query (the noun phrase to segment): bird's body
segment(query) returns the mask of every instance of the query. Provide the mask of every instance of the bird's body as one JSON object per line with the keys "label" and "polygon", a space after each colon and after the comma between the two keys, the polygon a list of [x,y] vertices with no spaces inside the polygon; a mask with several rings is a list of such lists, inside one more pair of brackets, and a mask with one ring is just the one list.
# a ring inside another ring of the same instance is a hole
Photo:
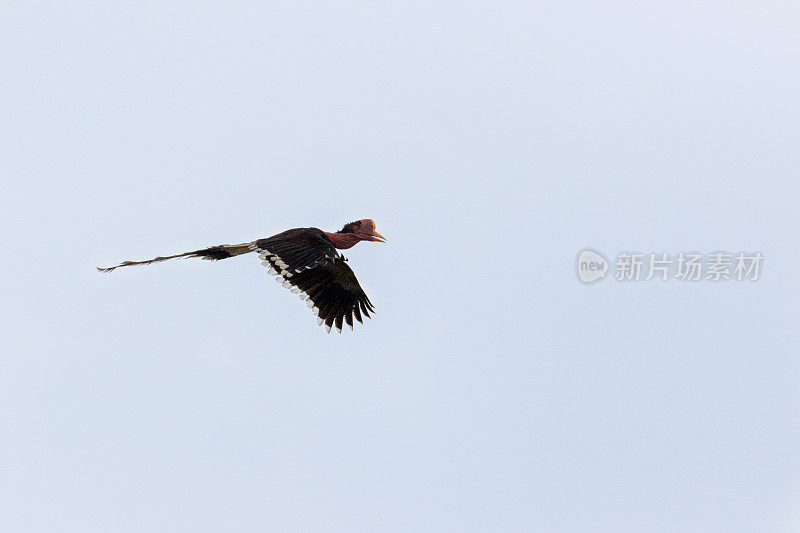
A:
{"label": "bird's body", "polygon": [[348,249],[362,240],[384,242],[384,238],[376,232],[374,222],[368,218],[345,225],[339,232],[331,233],[315,228],[297,228],[248,243],[232,245],[219,245],[189,252],[142,261],[126,261],[113,267],[97,269],[103,272],[110,272],[119,267],[147,264],[182,257],[194,257],[209,260],[219,260],[256,251],[263,263],[283,286],[300,295],[318,318],[318,324],[324,324],[328,333],[334,326],[340,333],[345,322],[353,330],[353,317],[362,323],[362,314],[368,317],[375,310],[343,256],[336,249]]}

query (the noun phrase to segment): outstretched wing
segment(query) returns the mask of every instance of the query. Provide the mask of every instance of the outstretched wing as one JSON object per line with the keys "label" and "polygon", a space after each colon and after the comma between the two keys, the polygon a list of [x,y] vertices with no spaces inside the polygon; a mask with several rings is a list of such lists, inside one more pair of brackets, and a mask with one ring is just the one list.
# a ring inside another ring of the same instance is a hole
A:
{"label": "outstretched wing", "polygon": [[258,252],[263,264],[268,267],[270,274],[277,275],[277,281],[301,296],[318,317],[318,324],[324,324],[328,333],[333,326],[341,333],[344,322],[353,329],[353,317],[363,324],[362,315],[368,317],[374,308],[342,255],[338,253],[324,232],[315,228],[297,228],[255,242],[254,247]]}
{"label": "outstretched wing", "polygon": [[363,324],[362,315],[370,318],[370,312],[374,312],[374,307],[358,282],[353,272],[341,256],[332,262],[296,273],[288,278],[278,275],[278,281],[295,293],[299,293],[318,318],[318,324],[324,324],[328,333],[333,326],[341,333],[344,322],[353,330],[353,317]]}

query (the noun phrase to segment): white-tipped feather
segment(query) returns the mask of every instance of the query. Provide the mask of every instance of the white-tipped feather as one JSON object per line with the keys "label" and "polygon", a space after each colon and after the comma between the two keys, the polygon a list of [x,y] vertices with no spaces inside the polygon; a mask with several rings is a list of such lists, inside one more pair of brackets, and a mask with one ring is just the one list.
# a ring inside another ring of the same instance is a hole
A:
{"label": "white-tipped feather", "polygon": [[[318,325],[324,325],[325,319],[319,317],[320,310],[306,292],[292,285],[288,279],[294,275],[301,273],[305,270],[314,268],[320,263],[324,264],[325,261],[316,261],[309,265],[304,265],[289,271],[289,265],[277,255],[265,249],[259,249],[259,257],[265,267],[269,267],[268,274],[276,276],[276,282],[295,293],[300,295],[300,299],[305,301],[307,306],[309,307],[317,318]],[[332,326],[341,334],[344,328],[326,324],[324,326],[327,333],[331,332]],[[326,254],[325,259],[330,260],[340,257],[345,257],[337,253],[333,258]],[[355,325],[344,323],[353,331]]]}

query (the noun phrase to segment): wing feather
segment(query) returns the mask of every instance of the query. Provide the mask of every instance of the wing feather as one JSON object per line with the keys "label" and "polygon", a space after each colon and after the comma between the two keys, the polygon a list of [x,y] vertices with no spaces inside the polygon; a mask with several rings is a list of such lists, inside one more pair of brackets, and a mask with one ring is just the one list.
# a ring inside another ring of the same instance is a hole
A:
{"label": "wing feather", "polygon": [[353,314],[359,323],[363,323],[362,314],[368,317],[374,308],[359,283],[352,270],[342,257],[338,256],[334,261],[299,272],[289,277],[284,277],[286,284],[293,288],[300,290],[302,295],[307,298],[316,309],[318,318],[327,329],[334,328],[341,332],[345,323],[353,329]]}

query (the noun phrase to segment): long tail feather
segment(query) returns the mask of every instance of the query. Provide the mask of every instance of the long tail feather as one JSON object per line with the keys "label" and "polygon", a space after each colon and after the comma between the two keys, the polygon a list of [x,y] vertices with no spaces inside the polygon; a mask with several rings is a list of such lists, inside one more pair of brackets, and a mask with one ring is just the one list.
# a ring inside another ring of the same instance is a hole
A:
{"label": "long tail feather", "polygon": [[167,256],[160,256],[152,259],[141,261],[125,261],[115,266],[103,268],[97,266],[97,270],[101,272],[110,272],[117,268],[127,266],[144,265],[176,258],[185,257],[194,257],[209,260],[219,260],[255,251],[254,243],[245,243],[234,245],[220,245],[190,252]]}

